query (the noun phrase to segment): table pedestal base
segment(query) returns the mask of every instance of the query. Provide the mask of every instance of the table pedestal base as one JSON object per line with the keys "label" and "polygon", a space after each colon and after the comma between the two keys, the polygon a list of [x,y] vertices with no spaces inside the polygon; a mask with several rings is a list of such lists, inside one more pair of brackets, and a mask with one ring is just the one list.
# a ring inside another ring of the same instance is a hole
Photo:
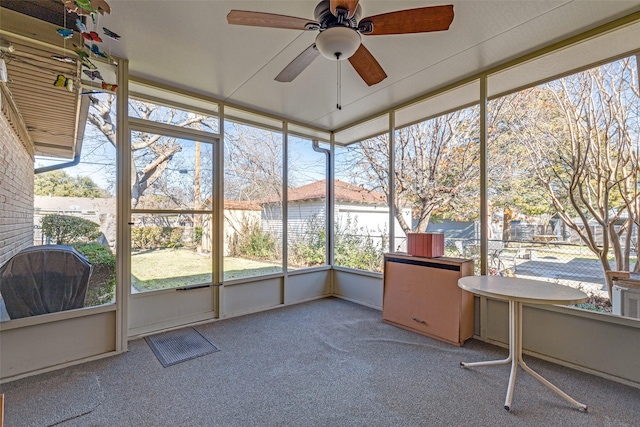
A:
{"label": "table pedestal base", "polygon": [[540,382],[582,411],[587,411],[587,406],[575,400],[537,373],[527,366],[522,357],[522,303],[517,301],[509,300],[509,355],[506,359],[489,361],[475,362],[461,362],[461,366],[465,368],[471,367],[499,365],[511,363],[510,377],[504,407],[508,412],[511,408],[511,404],[515,383],[517,369],[518,365]]}

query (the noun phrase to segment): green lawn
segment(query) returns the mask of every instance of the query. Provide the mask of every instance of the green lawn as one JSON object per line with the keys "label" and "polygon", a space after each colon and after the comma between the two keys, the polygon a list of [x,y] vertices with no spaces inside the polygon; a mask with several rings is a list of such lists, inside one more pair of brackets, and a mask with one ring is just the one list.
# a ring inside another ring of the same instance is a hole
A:
{"label": "green lawn", "polygon": [[[181,249],[163,249],[136,251],[132,253],[132,272],[131,276],[132,286],[139,292],[180,287],[207,283],[211,283],[211,256],[199,254],[192,250],[179,248]],[[224,257],[224,279],[226,280],[279,272],[282,271],[281,264],[272,262]]]}

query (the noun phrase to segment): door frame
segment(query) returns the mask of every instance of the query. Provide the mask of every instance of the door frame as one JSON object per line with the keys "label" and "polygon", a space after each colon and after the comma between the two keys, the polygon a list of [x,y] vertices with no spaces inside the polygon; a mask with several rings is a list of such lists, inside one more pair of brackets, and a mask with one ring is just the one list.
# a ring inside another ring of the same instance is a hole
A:
{"label": "door frame", "polygon": [[[220,236],[218,224],[221,219],[219,204],[221,186],[217,182],[222,175],[217,171],[221,166],[221,140],[220,135],[189,128],[184,128],[136,118],[128,117],[128,126],[125,145],[127,173],[120,176],[125,183],[126,190],[122,198],[123,211],[122,220],[126,233],[126,238],[122,240],[122,250],[127,268],[123,276],[123,288],[127,303],[126,325],[127,339],[196,322],[205,321],[219,317],[219,260]],[[147,213],[159,214],[168,213],[199,214],[211,215],[211,231],[212,249],[211,262],[212,279],[210,283],[133,294],[131,287],[131,237],[132,215]],[[132,209],[131,204],[131,135],[133,131],[155,134],[204,143],[212,144],[212,203],[210,209],[159,210],[147,209]],[[213,112],[212,116],[219,116]]]}

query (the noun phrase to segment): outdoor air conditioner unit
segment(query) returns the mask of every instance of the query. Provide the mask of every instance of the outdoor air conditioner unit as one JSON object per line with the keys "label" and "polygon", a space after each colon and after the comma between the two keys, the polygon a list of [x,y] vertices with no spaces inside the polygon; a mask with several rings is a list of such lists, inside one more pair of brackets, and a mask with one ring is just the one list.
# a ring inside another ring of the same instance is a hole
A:
{"label": "outdoor air conditioner unit", "polygon": [[617,285],[612,286],[612,310],[613,314],[640,319],[640,288],[628,287]]}

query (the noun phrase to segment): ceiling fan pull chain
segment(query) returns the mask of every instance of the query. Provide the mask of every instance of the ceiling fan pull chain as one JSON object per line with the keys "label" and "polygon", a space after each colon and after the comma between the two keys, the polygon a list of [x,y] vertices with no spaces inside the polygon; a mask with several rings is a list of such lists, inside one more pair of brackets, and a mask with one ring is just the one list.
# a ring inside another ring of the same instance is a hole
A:
{"label": "ceiling fan pull chain", "polygon": [[337,109],[340,110],[342,109],[341,102],[341,61],[339,60],[340,54],[341,53],[336,53],[337,65]]}

